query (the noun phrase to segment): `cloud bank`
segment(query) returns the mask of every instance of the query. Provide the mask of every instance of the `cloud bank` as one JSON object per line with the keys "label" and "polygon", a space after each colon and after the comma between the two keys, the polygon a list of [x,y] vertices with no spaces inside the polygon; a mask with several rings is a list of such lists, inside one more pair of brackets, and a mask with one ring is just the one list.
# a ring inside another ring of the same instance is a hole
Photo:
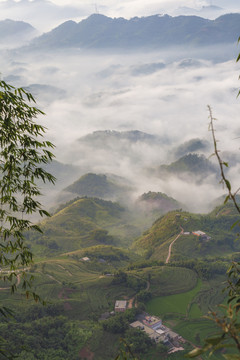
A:
{"label": "cloud bank", "polygon": [[[190,210],[199,211],[207,211],[213,200],[223,192],[214,177],[208,176],[200,186],[190,177],[187,181],[183,181],[176,176],[166,180],[149,175],[148,169],[173,162],[173,148],[193,138],[199,138],[211,141],[208,125],[207,103],[211,105],[216,119],[217,137],[220,141],[219,146],[222,151],[230,150],[234,154],[239,154],[239,141],[234,140],[240,133],[239,120],[240,104],[237,98],[239,66],[235,61],[217,62],[208,59],[208,49],[198,49],[194,57],[189,58],[189,52],[173,50],[164,52],[131,54],[95,53],[88,53],[76,50],[68,53],[62,52],[43,54],[25,54],[20,57],[7,53],[1,57],[0,62],[3,77],[17,86],[29,87],[38,100],[38,105],[47,115],[39,120],[48,128],[47,137],[55,143],[57,160],[78,166],[80,175],[87,172],[112,173],[126,178],[135,185],[134,197],[138,197],[141,193],[149,191],[159,191],[164,192],[189,206]],[[106,130],[128,131],[136,130],[155,135],[160,139],[158,143],[146,143],[139,141],[132,143],[122,141],[109,147],[97,147],[91,142],[85,143],[78,140],[93,131]],[[232,169],[233,183],[237,186],[239,174],[239,165],[235,162]],[[65,184],[68,180],[66,173]],[[211,151],[205,154],[210,156]],[[69,179],[69,184],[74,179]]]}

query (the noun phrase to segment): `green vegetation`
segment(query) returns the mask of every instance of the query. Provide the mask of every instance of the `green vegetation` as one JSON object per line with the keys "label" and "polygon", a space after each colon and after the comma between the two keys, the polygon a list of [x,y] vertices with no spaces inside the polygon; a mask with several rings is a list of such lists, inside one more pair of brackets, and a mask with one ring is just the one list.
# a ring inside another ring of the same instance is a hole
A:
{"label": "green vegetation", "polygon": [[[35,306],[31,300],[26,303],[20,291],[12,296],[4,283],[0,284],[1,301],[19,310],[14,319],[3,320],[0,327],[0,336],[6,335],[7,345],[22,359],[31,360],[38,357],[57,360],[81,358],[90,358],[94,355],[95,360],[112,360],[119,351],[121,336],[129,344],[132,351],[142,360],[148,360],[166,356],[166,348],[161,344],[156,347],[142,331],[129,328],[129,323],[135,320],[137,312],[145,309],[149,312],[162,318],[166,324],[189,341],[197,345],[215,329],[200,317],[208,312],[209,305],[213,308],[224,299],[221,289],[222,275],[226,270],[226,262],[232,257],[239,258],[239,246],[234,240],[236,235],[227,230],[234,221],[237,215],[231,205],[220,206],[208,215],[193,214],[180,210],[171,211],[154,222],[152,227],[139,236],[140,231],[144,229],[151,219],[159,215],[168,208],[176,208],[179,204],[173,199],[164,194],[149,192],[142,195],[138,202],[150,207],[148,216],[141,208],[131,212],[116,203],[96,198],[78,197],[59,207],[52,217],[40,223],[44,234],[36,234],[32,231],[25,234],[28,250],[37,254],[37,262],[25,270],[30,276],[34,275],[33,293],[39,294],[47,303],[46,307]],[[102,175],[100,180],[95,174],[88,174],[73,185],[77,187],[84,184],[97,193],[95,187],[103,190],[99,184],[109,181]],[[111,315],[116,300],[129,299],[132,307],[123,314]],[[202,230],[211,238],[198,237],[192,234],[182,233]],[[170,244],[182,232],[172,247],[170,263],[165,264]],[[20,288],[24,281],[20,276],[14,281],[14,286]],[[180,359],[182,354],[169,355],[169,359]],[[93,182],[88,182],[89,175]],[[133,307],[138,303],[138,310]]]}
{"label": "green vegetation", "polygon": [[196,287],[190,291],[179,294],[167,296],[157,297],[149,301],[147,305],[147,311],[152,314],[155,314],[161,317],[165,316],[167,317],[169,313],[174,313],[186,315],[188,310],[189,306],[193,300],[193,298],[197,295],[201,288],[201,282],[199,281]]}
{"label": "green vegetation", "polygon": [[192,175],[196,175],[201,179],[205,176],[211,174],[216,174],[217,170],[215,166],[203,155],[196,154],[192,153],[185,155],[169,165],[162,165],[158,170],[160,175],[162,174],[161,173],[165,175],[187,173],[191,173]]}
{"label": "green vegetation", "polygon": [[84,175],[78,180],[73,183],[73,184],[68,186],[65,191],[73,193],[82,196],[95,197],[108,199],[119,196],[128,190],[127,188],[122,186],[119,184],[115,183],[106,176],[102,174],[97,174],[89,173]]}
{"label": "green vegetation", "polygon": [[142,331],[138,329],[132,328],[130,328],[126,331],[125,336],[125,340],[127,344],[130,344],[131,351],[136,354],[144,354],[151,349],[154,345],[156,346],[146,334]]}
{"label": "green vegetation", "polygon": [[[41,194],[40,189],[36,184],[38,181],[54,183],[55,178],[41,167],[52,160],[53,155],[50,151],[54,146],[50,141],[40,141],[45,132],[45,128],[35,123],[33,120],[44,112],[29,104],[36,101],[30,93],[21,88],[16,88],[0,80],[0,220],[1,224],[0,229],[0,243],[1,249],[0,264],[1,268],[6,267],[12,271],[10,275],[1,276],[12,285],[12,292],[16,289],[14,282],[11,281],[17,277],[16,272],[18,268],[28,266],[32,260],[32,254],[25,242],[24,232],[31,230],[42,231],[35,225],[29,220],[29,216],[35,212],[42,216],[50,215],[42,207],[40,203],[37,199]],[[30,283],[25,280],[25,287]]]}
{"label": "green vegetation", "polygon": [[124,209],[119,205],[110,201],[106,201],[95,198],[80,198],[67,206],[42,223],[43,235],[35,235],[31,234],[30,238],[31,240],[30,244],[37,255],[46,255],[50,253],[55,254],[77,250],[83,247],[87,247],[104,243],[114,242],[114,239],[107,232],[103,237],[103,232],[114,227],[118,227],[123,216]]}
{"label": "green vegetation", "polygon": [[213,257],[230,254],[229,256],[235,252],[239,251],[239,243],[235,241],[238,228],[231,230],[231,226],[237,219],[237,215],[235,211],[231,211],[232,205],[225,205],[224,207],[220,207],[221,211],[216,213],[216,210],[207,215],[194,214],[182,211],[172,211],[155,221],[151,228],[133,243],[133,248],[141,254],[145,255],[145,257],[154,260],[165,260],[167,256],[169,245],[180,232],[182,227],[185,232],[193,232],[199,230],[205,232],[210,239],[205,239],[192,234],[188,235],[182,234],[172,247],[172,259],[176,259],[186,260],[190,258],[203,258],[211,256]]}
{"label": "green vegetation", "polygon": [[181,208],[183,207],[179,202],[163,193],[159,192],[153,192],[149,191],[148,193],[144,193],[139,197],[138,201],[140,205],[146,212],[152,211],[158,211],[159,216],[167,212],[172,210]]}
{"label": "green vegetation", "polygon": [[137,314],[138,314],[138,310],[135,308],[131,309],[127,309],[124,313],[117,313],[114,317],[110,317],[110,318],[102,322],[103,328],[104,330],[109,332],[112,333],[118,333],[123,334],[129,327],[129,323],[134,322]]}

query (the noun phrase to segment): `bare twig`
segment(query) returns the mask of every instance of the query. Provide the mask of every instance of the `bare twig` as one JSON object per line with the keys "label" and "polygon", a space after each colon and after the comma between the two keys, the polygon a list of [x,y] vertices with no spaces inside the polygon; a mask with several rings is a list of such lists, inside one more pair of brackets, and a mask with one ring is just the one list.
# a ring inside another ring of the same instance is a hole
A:
{"label": "bare twig", "polygon": [[222,182],[226,185],[228,191],[228,195],[225,201],[225,202],[229,199],[231,199],[233,201],[234,205],[238,212],[239,214],[240,212],[240,208],[237,203],[236,196],[239,190],[239,189],[234,193],[232,192],[231,185],[228,179],[226,178],[223,166],[228,166],[228,164],[224,162],[223,161],[220,156],[219,153],[219,151],[217,147],[217,142],[215,134],[215,130],[214,128],[213,121],[216,120],[213,116],[211,107],[208,104],[209,116],[210,120],[209,127],[210,132],[211,130],[213,140],[214,148],[214,154],[216,155],[219,165],[221,174],[221,178]]}

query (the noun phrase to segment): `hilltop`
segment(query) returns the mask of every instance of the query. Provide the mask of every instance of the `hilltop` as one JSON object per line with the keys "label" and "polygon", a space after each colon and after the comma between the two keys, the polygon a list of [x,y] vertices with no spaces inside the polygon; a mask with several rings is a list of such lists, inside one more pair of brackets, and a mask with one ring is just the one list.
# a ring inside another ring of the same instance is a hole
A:
{"label": "hilltop", "polygon": [[182,16],[172,17],[168,15],[156,15],[144,17],[135,17],[128,20],[121,18],[112,18],[99,14],[94,14],[78,23],[70,20],[65,22],[51,31],[42,35],[34,40],[31,45],[31,49],[38,49],[71,48],[75,47],[88,49],[121,48],[134,49],[146,47],[150,49],[157,49],[166,47],[179,45],[192,46],[224,44],[229,43],[235,43],[240,31],[240,14],[232,14],[224,15],[214,20],[210,20],[195,16]]}
{"label": "hilltop", "polygon": [[3,46],[11,47],[20,46],[27,42],[36,36],[37,36],[37,30],[31,25],[30,24],[23,21],[16,21],[9,19],[5,19],[7,20],[1,20],[0,23],[0,31],[1,35],[0,40],[0,45],[5,45]]}
{"label": "hilltop", "polygon": [[173,153],[176,158],[179,158],[187,155],[190,153],[195,153],[201,154],[201,152],[210,151],[210,147],[209,143],[205,140],[197,138],[193,138],[195,139],[191,139],[185,142],[174,149],[173,148]]}
{"label": "hilltop", "polygon": [[188,153],[175,161],[169,164],[160,165],[157,169],[151,169],[150,171],[154,173],[158,176],[162,178],[166,178],[172,176],[181,178],[186,179],[190,177],[197,182],[202,182],[207,176],[212,175],[216,176],[218,173],[218,168],[209,160],[202,154],[192,153]]}
{"label": "hilltop", "polygon": [[76,196],[81,196],[96,197],[106,199],[111,199],[120,197],[126,195],[129,190],[129,188],[120,184],[121,178],[116,179],[116,177],[114,182],[109,176],[103,174],[87,173],[81,177],[76,181],[72,184],[65,188],[63,191],[72,193]]}
{"label": "hilltop", "polygon": [[110,201],[106,201],[96,198],[76,198],[61,206],[52,217],[43,221],[41,227],[43,231],[43,235],[34,233],[30,235],[31,241],[31,246],[33,247],[36,254],[41,254],[50,255],[77,250],[83,247],[114,242],[114,237],[108,234],[108,230],[119,226],[123,221],[120,220],[124,217],[124,208],[117,204]]}
{"label": "hilltop", "polygon": [[159,192],[153,192],[149,191],[148,193],[144,193],[139,197],[137,202],[140,207],[141,208],[148,213],[152,211],[158,211],[159,215],[175,209],[179,209],[183,207],[183,205],[173,198],[166,195],[166,194]]}

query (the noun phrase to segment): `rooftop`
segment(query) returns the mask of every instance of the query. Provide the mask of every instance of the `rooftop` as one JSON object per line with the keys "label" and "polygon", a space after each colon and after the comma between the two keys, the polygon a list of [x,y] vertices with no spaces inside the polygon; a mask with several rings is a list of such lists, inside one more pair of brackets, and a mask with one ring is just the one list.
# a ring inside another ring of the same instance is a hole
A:
{"label": "rooftop", "polygon": [[117,300],[115,303],[115,308],[126,308],[127,306],[127,301],[125,300]]}

